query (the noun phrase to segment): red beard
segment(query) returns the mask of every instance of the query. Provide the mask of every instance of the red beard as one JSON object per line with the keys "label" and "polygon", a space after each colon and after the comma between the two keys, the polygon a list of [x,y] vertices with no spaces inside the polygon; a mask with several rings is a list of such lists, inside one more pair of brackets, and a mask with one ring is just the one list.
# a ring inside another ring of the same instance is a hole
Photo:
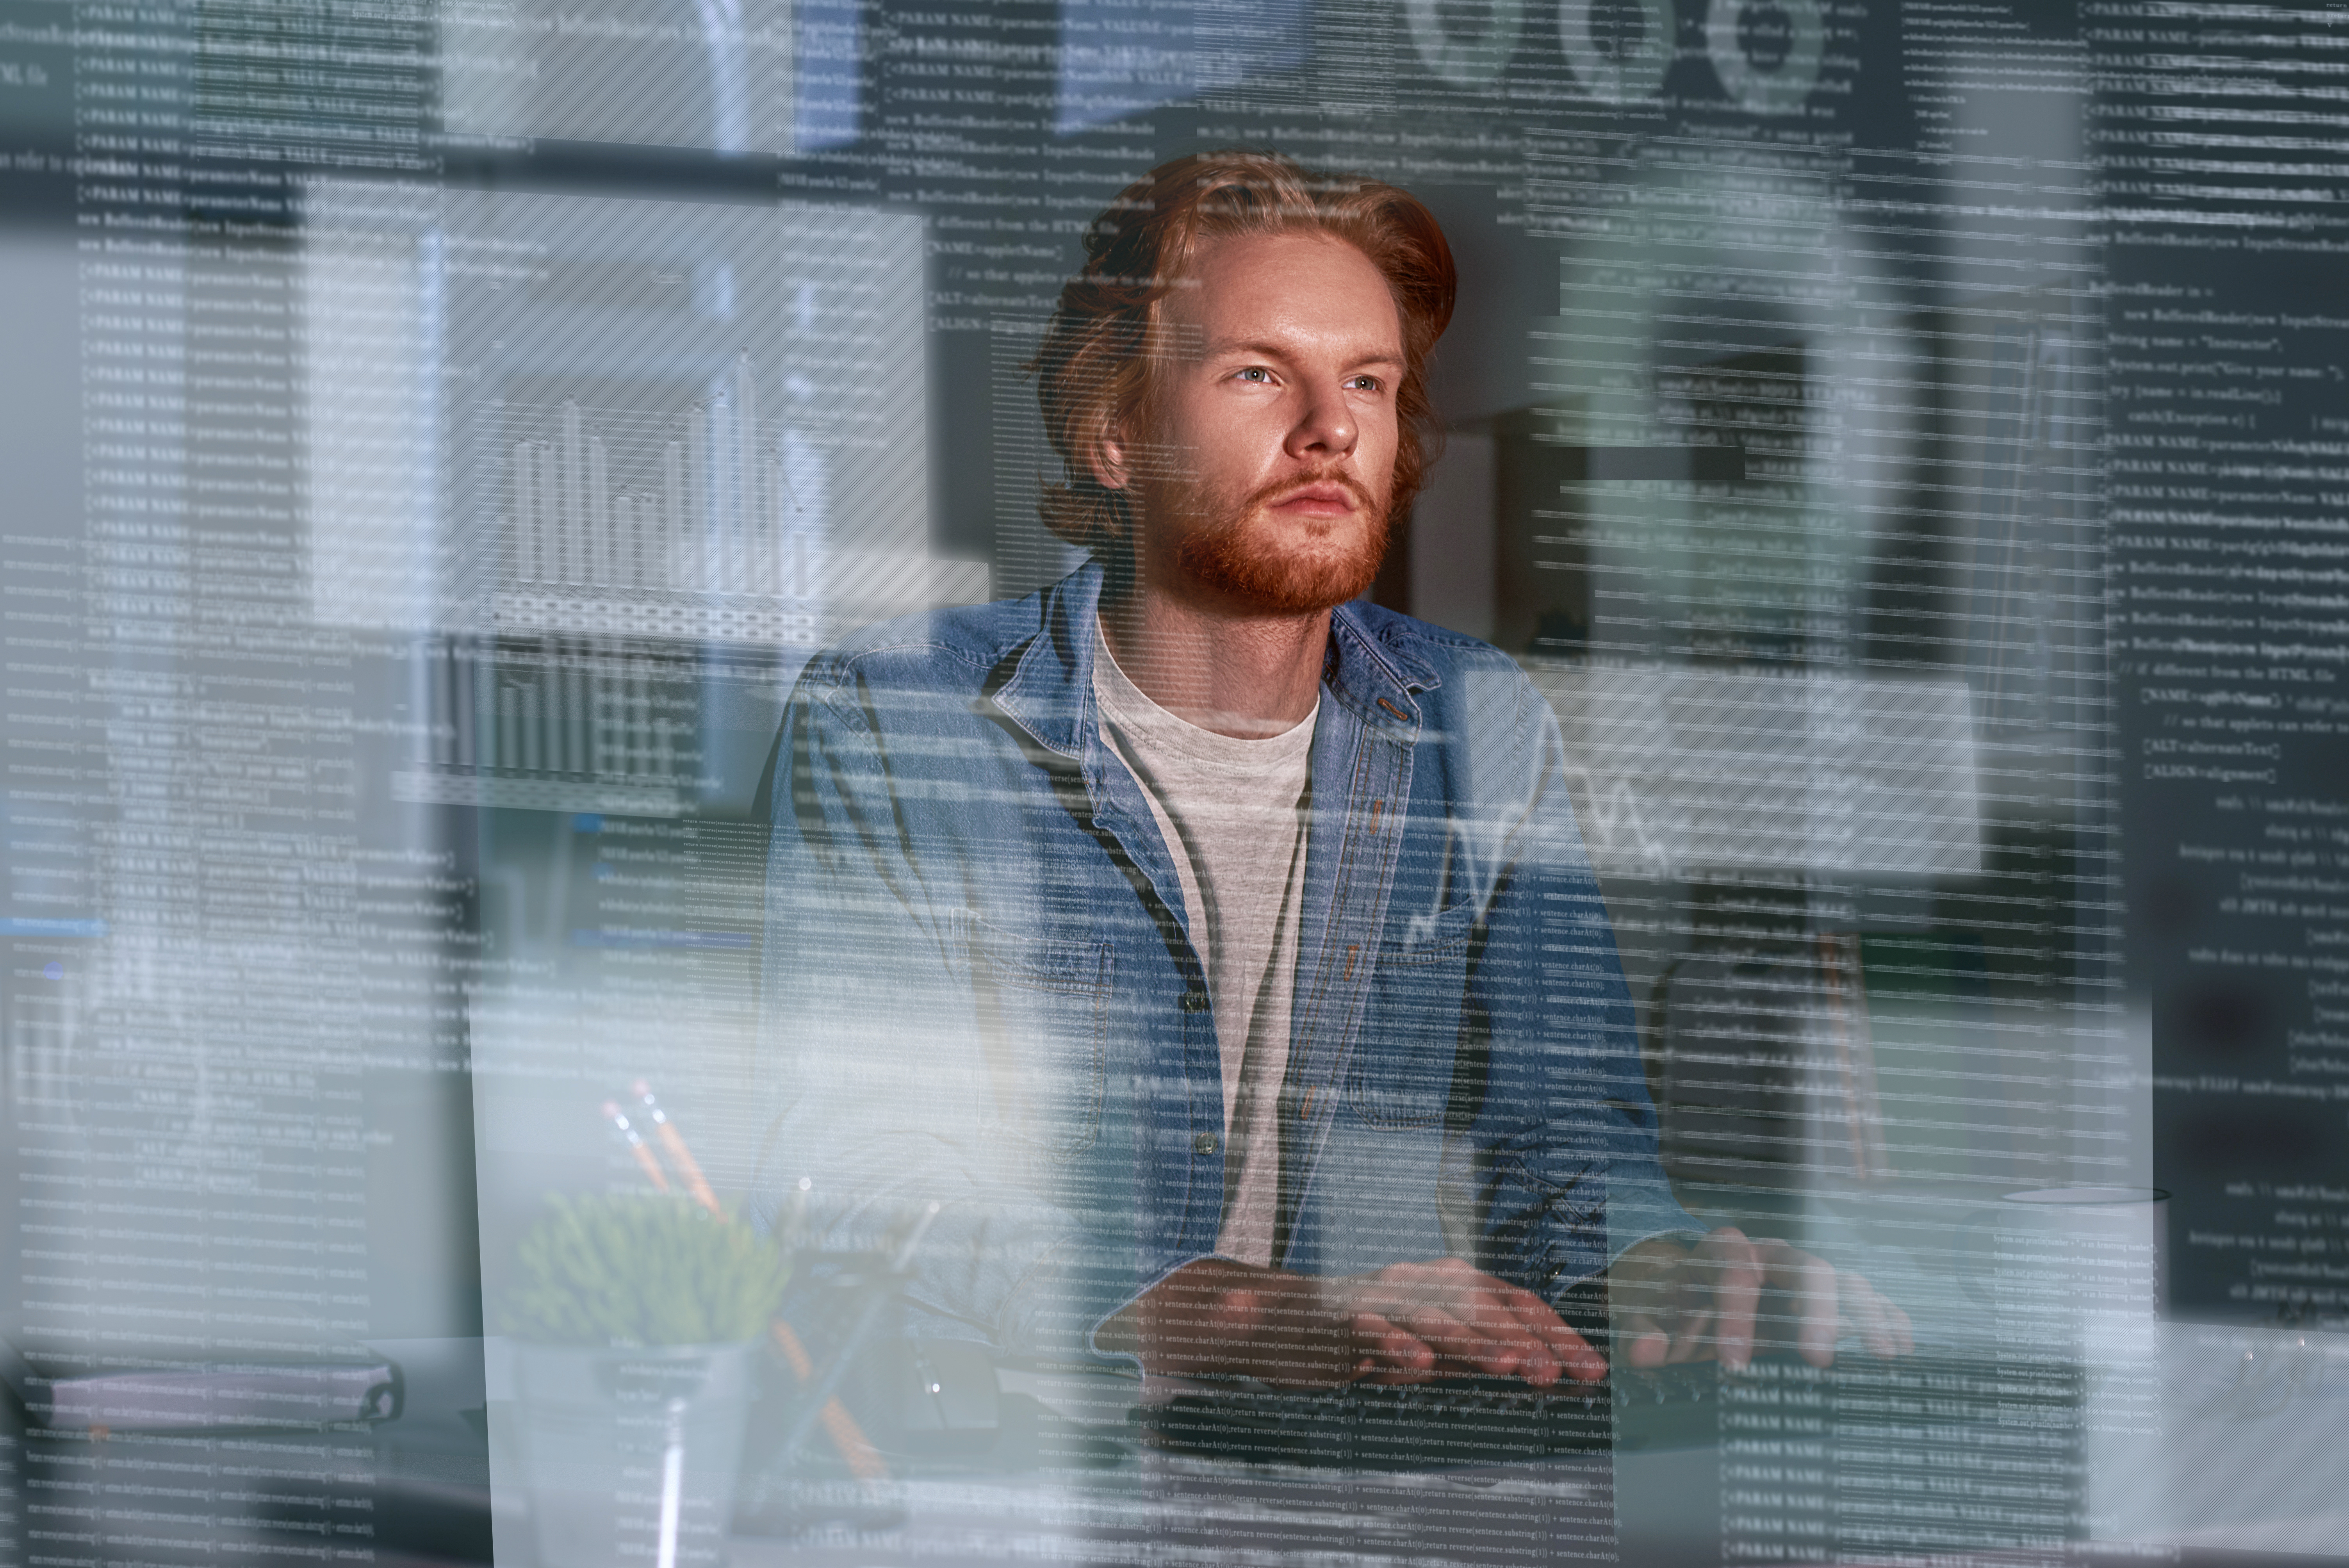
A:
{"label": "red beard", "polygon": [[[1384,499],[1333,467],[1267,483],[1220,519],[1192,530],[1178,542],[1174,557],[1187,578],[1273,614],[1302,614],[1325,611],[1360,596],[1374,582],[1392,535],[1392,518]],[[1271,503],[1309,484],[1336,484],[1347,490],[1359,509],[1345,518],[1293,524],[1276,523],[1264,513]],[[1183,499],[1201,511],[1205,499],[1195,492]]]}

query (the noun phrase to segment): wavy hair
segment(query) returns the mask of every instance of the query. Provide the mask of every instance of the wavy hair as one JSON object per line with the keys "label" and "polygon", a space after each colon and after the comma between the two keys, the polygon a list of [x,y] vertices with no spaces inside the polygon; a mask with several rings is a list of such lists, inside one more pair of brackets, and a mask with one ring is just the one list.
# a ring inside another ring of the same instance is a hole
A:
{"label": "wavy hair", "polygon": [[1405,371],[1397,390],[1398,438],[1390,516],[1403,515],[1442,446],[1441,429],[1426,391],[1424,364],[1454,310],[1457,277],[1450,248],[1434,217],[1418,199],[1398,187],[1357,176],[1313,171],[1278,153],[1230,150],[1185,156],[1162,164],[1123,191],[1087,229],[1084,266],[1064,287],[1030,371],[1035,377],[1045,431],[1064,467],[1066,481],[1045,485],[1039,507],[1046,526],[1071,543],[1102,554],[1124,550],[1133,537],[1128,492],[1101,485],[1088,460],[1122,419],[1148,417],[1151,363],[1160,350],[1162,301],[1194,270],[1206,243],[1233,236],[1319,232],[1360,250],[1385,278],[1402,319]]}

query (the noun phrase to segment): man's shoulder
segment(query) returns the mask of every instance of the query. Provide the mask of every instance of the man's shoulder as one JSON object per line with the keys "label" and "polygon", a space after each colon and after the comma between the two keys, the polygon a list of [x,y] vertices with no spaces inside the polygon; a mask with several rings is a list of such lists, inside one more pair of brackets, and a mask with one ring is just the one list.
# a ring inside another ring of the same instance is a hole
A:
{"label": "man's shoulder", "polygon": [[1345,607],[1362,634],[1378,646],[1405,676],[1422,672],[1433,677],[1432,687],[1440,693],[1450,685],[1463,684],[1488,689],[1532,692],[1531,684],[1517,661],[1490,643],[1363,600]]}

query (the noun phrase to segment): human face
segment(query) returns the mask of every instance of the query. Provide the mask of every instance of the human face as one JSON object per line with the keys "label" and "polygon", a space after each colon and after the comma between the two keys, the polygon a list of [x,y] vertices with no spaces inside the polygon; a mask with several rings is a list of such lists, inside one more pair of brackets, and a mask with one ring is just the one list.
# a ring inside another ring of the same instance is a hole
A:
{"label": "human face", "polygon": [[1359,250],[1322,234],[1237,236],[1210,243],[1191,279],[1164,301],[1162,318],[1177,350],[1154,377],[1147,442],[1112,450],[1142,504],[1139,551],[1152,586],[1252,614],[1289,615],[1325,611],[1366,591],[1385,551],[1398,432],[1396,389],[1405,370],[1400,315],[1382,275]]}

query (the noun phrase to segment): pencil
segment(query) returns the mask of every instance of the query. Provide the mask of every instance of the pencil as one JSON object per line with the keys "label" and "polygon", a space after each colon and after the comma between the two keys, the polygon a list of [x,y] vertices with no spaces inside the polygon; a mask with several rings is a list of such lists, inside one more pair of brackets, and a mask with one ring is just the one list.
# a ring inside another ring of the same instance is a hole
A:
{"label": "pencil", "polygon": [[[827,1399],[820,1416],[828,1437],[853,1474],[865,1482],[888,1479],[886,1463],[860,1429],[853,1416],[835,1396]],[[772,1337],[799,1380],[804,1384],[813,1377],[815,1367],[801,1341],[788,1324],[779,1318],[772,1322]]]}
{"label": "pencil", "polygon": [[712,1213],[724,1217],[723,1210],[679,1133],[657,1104],[647,1080],[639,1079],[631,1087],[649,1118],[665,1153],[679,1171],[693,1197]]}
{"label": "pencil", "polygon": [[670,1190],[668,1181],[657,1158],[634,1128],[616,1102],[605,1101],[602,1110],[626,1140],[636,1161],[657,1190],[665,1194]]}

